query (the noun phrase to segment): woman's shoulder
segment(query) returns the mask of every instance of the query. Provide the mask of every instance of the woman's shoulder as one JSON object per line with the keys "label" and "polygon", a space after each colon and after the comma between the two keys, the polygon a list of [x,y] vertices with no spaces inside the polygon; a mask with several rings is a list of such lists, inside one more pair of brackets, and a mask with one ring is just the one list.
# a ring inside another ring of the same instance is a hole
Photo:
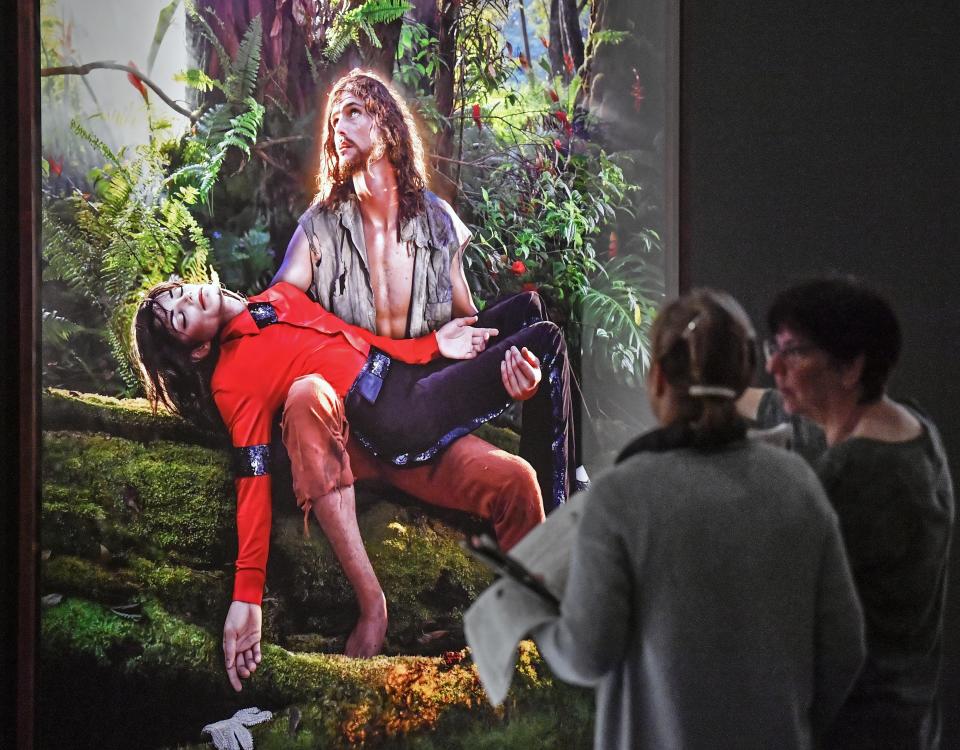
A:
{"label": "woman's shoulder", "polygon": [[[818,468],[818,474],[827,486],[838,491],[846,487],[860,494],[868,492],[883,496],[894,494],[899,496],[929,492],[930,487],[951,485],[945,450],[936,427],[928,417],[918,410],[903,407],[917,420],[918,430],[908,432],[903,440],[879,439],[858,434],[829,448]],[[887,439],[894,433],[888,431],[876,433]]]}
{"label": "woman's shoulder", "polygon": [[882,443],[894,444],[910,442],[922,436],[925,426],[919,415],[903,405],[886,397],[867,407],[851,436],[857,438],[863,438]]}

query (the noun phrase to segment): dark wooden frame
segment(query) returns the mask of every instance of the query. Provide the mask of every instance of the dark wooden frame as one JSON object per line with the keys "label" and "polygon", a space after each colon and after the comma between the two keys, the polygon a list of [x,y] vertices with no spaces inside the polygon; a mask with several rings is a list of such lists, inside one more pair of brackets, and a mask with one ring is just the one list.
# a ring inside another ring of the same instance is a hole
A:
{"label": "dark wooden frame", "polygon": [[17,182],[19,190],[19,270],[20,332],[18,357],[19,365],[19,508],[18,519],[19,541],[17,575],[18,589],[16,734],[18,748],[34,747],[34,700],[36,688],[36,649],[38,618],[37,590],[39,453],[39,377],[37,343],[39,339],[38,276],[37,252],[39,233],[38,199],[36,177],[39,165],[38,7],[35,0],[17,0],[18,158]]}

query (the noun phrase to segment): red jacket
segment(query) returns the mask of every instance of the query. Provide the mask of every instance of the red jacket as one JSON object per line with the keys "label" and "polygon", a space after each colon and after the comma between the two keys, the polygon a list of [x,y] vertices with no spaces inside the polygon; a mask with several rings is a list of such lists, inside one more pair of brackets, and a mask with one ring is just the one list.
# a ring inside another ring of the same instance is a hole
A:
{"label": "red jacket", "polygon": [[[362,368],[372,345],[398,360],[413,364],[426,363],[440,355],[435,332],[417,339],[394,340],[348,324],[327,311],[297,288],[285,282],[280,282],[259,295],[249,298],[249,303],[268,302],[276,312],[277,322],[260,329],[249,310],[237,315],[220,332],[221,352],[211,380],[213,398],[237,448],[249,448],[269,444],[273,418],[285,401],[288,390],[295,379],[308,374],[318,374],[328,381],[341,398],[345,396]],[[265,578],[271,523],[271,479],[268,472],[255,476],[238,476],[236,480],[238,548],[233,599],[256,604],[261,603]]]}

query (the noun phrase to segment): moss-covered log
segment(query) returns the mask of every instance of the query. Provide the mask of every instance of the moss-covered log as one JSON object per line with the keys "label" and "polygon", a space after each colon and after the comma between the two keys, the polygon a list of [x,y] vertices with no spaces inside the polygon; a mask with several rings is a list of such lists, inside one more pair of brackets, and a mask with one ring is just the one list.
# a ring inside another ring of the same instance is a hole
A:
{"label": "moss-covered log", "polygon": [[239,708],[253,705],[281,712],[270,723],[253,728],[257,748],[338,748],[358,745],[429,748],[523,747],[562,748],[589,747],[592,695],[554,682],[530,643],[523,644],[514,686],[504,708],[494,709],[488,705],[466,651],[455,651],[436,657],[402,656],[357,660],[335,655],[293,653],[275,646],[265,646],[263,661],[240,695],[233,694],[223,675],[219,639],[207,631],[176,618],[151,599],[145,603],[139,622],[119,617],[100,605],[69,597],[43,611],[42,622],[41,677],[47,688],[41,692],[42,712],[51,719],[63,713],[67,696],[85,720],[68,728],[56,721],[41,723],[43,746],[72,746],[70,740],[83,735],[87,746],[105,748],[130,746],[130,738],[138,738],[141,748],[201,743],[200,728],[207,723],[231,716]]}
{"label": "moss-covered log", "polygon": [[[51,431],[45,434],[41,542],[45,556],[43,584],[44,592],[82,594],[111,605],[146,594],[157,596],[173,611],[209,627],[222,617],[229,598],[231,566],[236,550],[232,484],[227,464],[221,452],[159,440],[147,445],[107,435]],[[362,493],[358,503],[358,517],[365,544],[388,600],[391,621],[386,648],[390,653],[433,653],[462,645],[461,613],[490,580],[489,572],[463,554],[457,543],[464,533],[413,504],[396,504]],[[309,539],[304,537],[302,516],[291,503],[276,502],[264,610],[266,635],[271,641],[318,650],[341,650],[358,615],[352,591],[331,549],[315,523]]]}
{"label": "moss-covered log", "polygon": [[46,388],[42,394],[40,417],[44,430],[67,430],[93,432],[101,432],[142,442],[157,440],[167,440],[200,445],[228,446],[225,436],[201,430],[182,418],[162,408],[154,410],[146,399],[138,398],[120,399],[102,395],[50,388]]}
{"label": "moss-covered log", "polygon": [[[205,431],[163,408],[153,409],[146,399],[138,398],[121,399],[107,396],[52,388],[47,388],[42,392],[41,420],[44,430],[100,432],[142,442],[167,440],[199,445],[226,448],[229,444],[224,434]],[[480,426],[476,434],[496,446],[517,454],[519,442],[517,434],[509,429],[490,424]]]}

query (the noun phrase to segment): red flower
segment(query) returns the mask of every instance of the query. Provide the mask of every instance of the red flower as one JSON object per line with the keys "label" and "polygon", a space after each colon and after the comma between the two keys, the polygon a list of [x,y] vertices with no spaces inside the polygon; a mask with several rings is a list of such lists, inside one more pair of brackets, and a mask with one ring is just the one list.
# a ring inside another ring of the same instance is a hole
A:
{"label": "red flower", "polygon": [[58,177],[61,175],[63,166],[62,161],[57,161],[52,157],[47,156],[47,160],[49,165],[50,172]]}
{"label": "red flower", "polygon": [[524,263],[520,260],[516,260],[511,264],[510,269],[512,273],[519,276],[526,273],[527,269]]}
{"label": "red flower", "polygon": [[562,123],[565,132],[568,137],[573,137],[573,129],[571,124],[565,111],[559,110],[555,113],[555,117]]}
{"label": "red flower", "polygon": [[633,67],[634,81],[631,88],[631,95],[633,99],[633,104],[635,111],[639,111],[641,105],[645,97],[645,91],[644,87],[640,82],[639,72]]}
{"label": "red flower", "polygon": [[522,69],[527,70],[529,67],[529,63],[527,59],[523,53],[520,53],[518,57],[518,62]]}
{"label": "red flower", "polygon": [[538,287],[535,283],[527,282],[522,285],[522,290],[525,292],[538,292]]}
{"label": "red flower", "polygon": [[559,151],[563,149],[563,144],[559,138],[555,139],[554,138],[553,144],[555,148]]}
{"label": "red flower", "polygon": [[551,89],[548,90],[548,94],[550,98],[554,103],[559,102],[559,97],[555,90],[551,88]]}
{"label": "red flower", "polygon": [[447,651],[443,653],[442,658],[444,662],[447,666],[452,666],[462,661],[464,657],[464,652],[460,651]]}
{"label": "red flower", "polygon": [[608,251],[608,256],[611,260],[617,257],[618,249],[618,237],[616,231],[611,231],[609,240]]}
{"label": "red flower", "polygon": [[566,69],[568,73],[572,75],[575,69],[574,62],[572,58],[568,53],[564,53],[563,58]]}
{"label": "red flower", "polygon": [[[148,92],[146,87],[138,76],[132,72],[128,72],[127,75],[128,81],[139,91],[145,102],[148,100]],[[132,68],[137,69],[136,65],[131,60],[127,63]]]}
{"label": "red flower", "polygon": [[482,130],[481,110],[479,104],[473,104],[472,111],[472,116],[473,120],[478,128],[478,130]]}

